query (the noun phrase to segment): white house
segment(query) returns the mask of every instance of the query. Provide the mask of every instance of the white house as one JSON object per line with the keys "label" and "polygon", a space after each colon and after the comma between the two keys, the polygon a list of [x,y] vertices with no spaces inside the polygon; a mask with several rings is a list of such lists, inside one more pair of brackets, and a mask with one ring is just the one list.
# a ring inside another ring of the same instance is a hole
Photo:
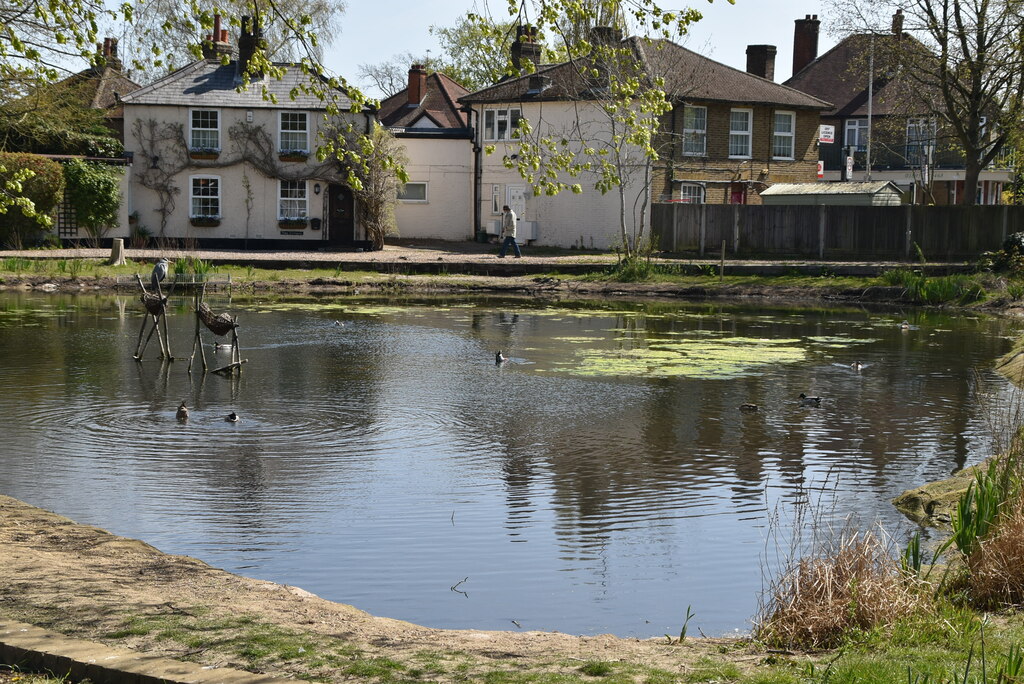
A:
{"label": "white house", "polygon": [[244,17],[237,59],[222,63],[221,58],[232,53],[218,17],[206,57],[122,98],[125,123],[125,148],[132,158],[129,207],[154,237],[194,241],[211,247],[332,248],[358,245],[365,238],[358,223],[355,199],[336,160],[317,161],[316,152],[321,133],[329,133],[342,117],[365,133],[374,122],[371,109],[349,114],[351,102],[339,91],[337,103],[343,113],[328,122],[326,102],[306,90],[310,78],[295,66],[286,66],[284,78],[258,77],[240,92],[241,77],[260,40],[259,29],[248,31],[249,19]]}

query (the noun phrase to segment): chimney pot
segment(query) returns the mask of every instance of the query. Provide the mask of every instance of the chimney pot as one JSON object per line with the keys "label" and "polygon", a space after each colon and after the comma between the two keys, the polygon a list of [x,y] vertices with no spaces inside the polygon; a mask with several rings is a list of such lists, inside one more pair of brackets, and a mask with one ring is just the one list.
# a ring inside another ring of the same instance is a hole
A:
{"label": "chimney pot", "polygon": [[536,27],[529,25],[518,25],[516,33],[516,38],[511,47],[511,56],[513,65],[516,71],[522,71],[526,61],[533,62],[534,71],[540,63],[541,55],[541,47],[536,41]]}
{"label": "chimney pot", "polygon": [[747,60],[746,72],[773,81],[775,76],[775,60],[777,52],[776,46],[770,45],[749,45],[746,50]]}
{"label": "chimney pot", "polygon": [[902,9],[897,9],[892,18],[892,33],[898,37],[902,36],[903,30],[904,17]]}
{"label": "chimney pot", "polygon": [[793,56],[793,76],[817,58],[819,32],[820,22],[816,15],[806,15],[804,19],[795,21]]}

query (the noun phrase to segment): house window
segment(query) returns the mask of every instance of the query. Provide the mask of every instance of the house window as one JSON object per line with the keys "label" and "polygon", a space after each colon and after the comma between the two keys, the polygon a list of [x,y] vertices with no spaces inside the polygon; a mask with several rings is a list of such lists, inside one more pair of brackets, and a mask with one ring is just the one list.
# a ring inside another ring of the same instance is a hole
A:
{"label": "house window", "polygon": [[864,151],[867,149],[868,135],[868,119],[865,118],[861,119],[850,119],[846,120],[845,129],[845,146],[849,147],[853,146],[856,151]]}
{"label": "house window", "polygon": [[491,214],[496,215],[502,213],[501,196],[501,186],[498,184],[492,184],[491,203]]}
{"label": "house window", "polygon": [[190,181],[190,217],[195,218],[220,218],[221,209],[220,198],[220,178],[216,176],[191,176]]}
{"label": "house window", "polygon": [[752,109],[733,109],[730,113],[729,157],[749,158],[751,154],[752,122]]}
{"label": "house window", "polygon": [[907,120],[907,139],[906,158],[909,166],[920,166],[928,164],[931,160],[931,155],[934,149],[936,133],[936,120],[925,118],[912,118]]}
{"label": "house window", "polygon": [[427,182],[409,182],[400,186],[398,192],[398,199],[402,201],[411,202],[427,202]]}
{"label": "house window", "polygon": [[303,180],[279,180],[279,219],[291,219],[306,218],[308,214],[307,183]]}
{"label": "house window", "polygon": [[688,183],[682,183],[679,188],[679,202],[687,204],[704,204],[704,187],[698,184]]}
{"label": "house window", "polygon": [[215,110],[190,110],[190,149],[197,150],[220,151],[219,125],[219,112]]}
{"label": "house window", "polygon": [[306,112],[280,112],[280,151],[285,152],[308,152],[308,121]]}
{"label": "house window", "polygon": [[500,109],[484,110],[484,126],[485,140],[495,141],[509,140],[519,136],[515,133],[521,117],[521,110],[517,108]]}
{"label": "house window", "polygon": [[706,152],[707,107],[693,107],[687,106],[684,110],[683,155],[688,156],[704,156]]}
{"label": "house window", "polygon": [[774,117],[774,125],[772,149],[772,155],[774,159],[794,159],[795,112],[775,112]]}

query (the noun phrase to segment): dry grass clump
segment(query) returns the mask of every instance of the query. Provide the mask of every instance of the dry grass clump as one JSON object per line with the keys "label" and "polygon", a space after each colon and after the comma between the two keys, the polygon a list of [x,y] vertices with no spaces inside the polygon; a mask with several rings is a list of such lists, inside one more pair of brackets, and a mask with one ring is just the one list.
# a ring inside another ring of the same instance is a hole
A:
{"label": "dry grass clump", "polygon": [[852,630],[866,630],[894,623],[899,619],[926,609],[929,601],[917,590],[917,581],[903,572],[891,552],[891,545],[881,533],[845,529],[833,540],[808,557],[793,561],[780,576],[770,581],[756,631],[757,637],[768,644],[788,648],[812,649],[837,647]]}
{"label": "dry grass clump", "polygon": [[965,559],[968,570],[967,585],[971,602],[980,608],[995,609],[1024,604],[1024,501],[1019,496],[1004,504],[993,528],[977,545],[974,551]]}

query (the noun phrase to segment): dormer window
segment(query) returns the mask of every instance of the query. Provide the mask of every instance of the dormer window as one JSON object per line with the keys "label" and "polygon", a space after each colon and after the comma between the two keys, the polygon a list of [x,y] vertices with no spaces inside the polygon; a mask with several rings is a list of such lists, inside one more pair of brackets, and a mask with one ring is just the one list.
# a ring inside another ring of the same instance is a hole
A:
{"label": "dormer window", "polygon": [[309,151],[308,116],[306,112],[280,112],[280,130],[279,134],[280,148],[281,153],[305,153]]}
{"label": "dormer window", "polygon": [[193,109],[190,113],[190,150],[195,151],[217,152],[221,149],[219,131],[220,127],[219,110]]}

